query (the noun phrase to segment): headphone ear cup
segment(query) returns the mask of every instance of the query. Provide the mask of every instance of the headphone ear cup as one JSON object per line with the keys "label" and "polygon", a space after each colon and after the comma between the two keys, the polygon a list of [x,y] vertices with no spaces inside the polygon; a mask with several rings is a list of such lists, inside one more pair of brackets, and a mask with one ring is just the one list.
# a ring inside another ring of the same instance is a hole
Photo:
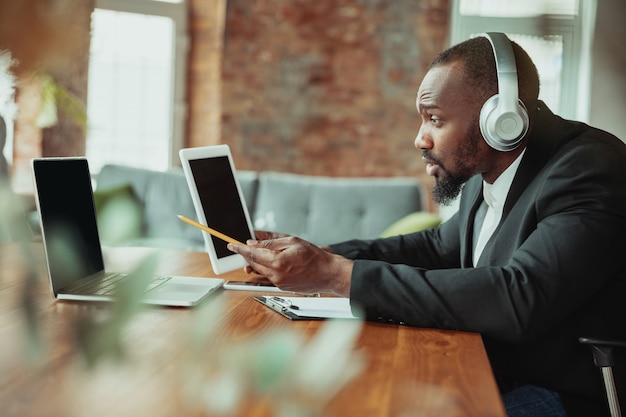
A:
{"label": "headphone ear cup", "polygon": [[496,94],[485,101],[481,109],[480,114],[480,118],[479,122],[480,128],[481,133],[486,143],[491,147],[495,149],[499,142],[499,138],[495,135],[495,131],[487,126],[494,125],[494,113],[497,108],[498,100],[498,95]]}
{"label": "headphone ear cup", "polygon": [[496,150],[504,152],[514,150],[520,145],[522,140],[527,132],[529,123],[528,113],[522,101],[518,99],[516,108],[514,112],[503,113],[498,111],[499,95],[497,94],[487,99],[481,109],[479,122],[480,130],[484,139],[489,146]]}

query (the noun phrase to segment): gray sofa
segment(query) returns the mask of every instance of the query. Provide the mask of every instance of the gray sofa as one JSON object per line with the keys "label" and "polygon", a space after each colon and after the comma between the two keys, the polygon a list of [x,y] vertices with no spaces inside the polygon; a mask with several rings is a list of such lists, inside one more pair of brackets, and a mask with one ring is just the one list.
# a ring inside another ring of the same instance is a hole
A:
{"label": "gray sofa", "polygon": [[[299,236],[320,245],[356,238],[374,238],[386,233],[395,233],[390,226],[407,216],[420,215],[419,228],[438,225],[438,217],[424,211],[425,190],[417,180],[412,178],[333,178],[269,172],[237,171],[238,178],[255,229],[277,231]],[[196,215],[183,172],[179,169],[163,172],[118,165],[103,166],[97,178],[95,195],[99,223],[111,201],[119,200],[121,195],[125,202],[123,215],[107,216],[122,221],[132,221],[131,225],[112,227],[110,223],[100,225],[101,236],[104,244],[127,245],[203,250],[202,232],[180,221],[176,215],[180,214],[196,219]],[[108,238],[109,231],[116,228],[124,230],[127,235]],[[394,227],[407,229],[401,221]],[[415,221],[410,221],[409,228],[415,228]]]}

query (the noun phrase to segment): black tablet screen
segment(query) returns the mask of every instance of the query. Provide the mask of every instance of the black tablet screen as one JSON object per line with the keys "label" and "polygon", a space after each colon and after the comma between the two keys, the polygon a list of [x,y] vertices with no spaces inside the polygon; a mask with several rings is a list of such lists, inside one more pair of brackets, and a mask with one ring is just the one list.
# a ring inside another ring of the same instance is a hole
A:
{"label": "black tablet screen", "polygon": [[[241,242],[245,242],[251,236],[248,228],[244,210],[240,199],[231,165],[227,156],[220,156],[201,159],[189,160],[190,166],[208,226]],[[226,246],[228,243],[216,237],[211,236],[215,249],[218,258],[234,255]]]}

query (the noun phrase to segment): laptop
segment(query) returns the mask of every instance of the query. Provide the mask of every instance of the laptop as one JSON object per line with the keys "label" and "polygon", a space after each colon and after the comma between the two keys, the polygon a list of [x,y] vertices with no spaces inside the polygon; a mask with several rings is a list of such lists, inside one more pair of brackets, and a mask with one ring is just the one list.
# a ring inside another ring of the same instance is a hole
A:
{"label": "laptop", "polygon": [[[31,160],[37,209],[39,214],[41,230],[50,285],[56,299],[88,301],[112,301],[116,299],[116,292],[124,280],[138,278],[132,274],[105,271],[104,261],[98,230],[91,178],[87,159],[83,157],[37,158]],[[224,280],[216,278],[169,276],[152,277],[143,294],[142,303],[167,306],[189,307],[194,306],[223,286]]]}

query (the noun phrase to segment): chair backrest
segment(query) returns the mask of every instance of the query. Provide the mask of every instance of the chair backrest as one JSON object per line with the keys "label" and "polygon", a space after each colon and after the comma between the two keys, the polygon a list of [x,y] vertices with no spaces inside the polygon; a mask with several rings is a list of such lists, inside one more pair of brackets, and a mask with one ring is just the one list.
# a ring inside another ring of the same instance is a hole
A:
{"label": "chair backrest", "polygon": [[614,357],[613,352],[614,348],[626,348],[626,340],[612,340],[582,337],[578,341],[591,347],[594,363],[601,371],[604,383],[609,409],[612,417],[622,417],[617,390],[612,370],[614,363]]}

